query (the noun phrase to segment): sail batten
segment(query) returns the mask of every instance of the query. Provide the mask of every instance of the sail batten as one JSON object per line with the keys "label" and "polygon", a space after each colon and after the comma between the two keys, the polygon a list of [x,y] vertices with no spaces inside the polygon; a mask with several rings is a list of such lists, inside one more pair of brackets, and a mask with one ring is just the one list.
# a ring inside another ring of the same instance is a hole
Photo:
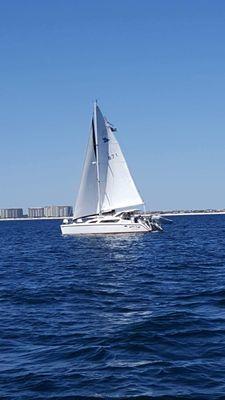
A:
{"label": "sail batten", "polygon": [[125,159],[118,142],[114,134],[115,128],[111,126],[103,116],[97,104],[95,104],[94,115],[92,119],[91,130],[81,180],[80,186],[76,203],[74,217],[76,218],[88,215],[98,214],[102,212],[106,212],[113,209],[118,209],[127,208],[139,205],[143,205],[143,201],[137,189],[129,170]]}

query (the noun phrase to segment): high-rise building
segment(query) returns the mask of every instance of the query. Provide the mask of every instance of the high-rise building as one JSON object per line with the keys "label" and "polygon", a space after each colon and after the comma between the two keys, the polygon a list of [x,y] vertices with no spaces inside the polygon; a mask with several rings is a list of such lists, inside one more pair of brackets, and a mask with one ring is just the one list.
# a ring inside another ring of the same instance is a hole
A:
{"label": "high-rise building", "polygon": [[31,218],[43,218],[45,216],[44,211],[44,207],[38,207],[34,208],[35,207],[31,208],[28,208],[28,217]]}
{"label": "high-rise building", "polygon": [[44,213],[45,217],[56,217],[54,218],[61,217],[69,217],[73,215],[73,208],[70,206],[57,206],[53,205],[51,206],[46,206],[44,209]]}
{"label": "high-rise building", "polygon": [[5,209],[0,209],[0,218],[3,219],[8,219],[22,218],[23,216],[23,209],[21,208],[7,208]]}

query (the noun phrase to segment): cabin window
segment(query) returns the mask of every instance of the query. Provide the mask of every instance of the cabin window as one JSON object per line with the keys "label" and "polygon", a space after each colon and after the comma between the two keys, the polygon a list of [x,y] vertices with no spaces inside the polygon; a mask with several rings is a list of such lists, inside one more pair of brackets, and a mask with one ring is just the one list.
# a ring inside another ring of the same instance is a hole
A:
{"label": "cabin window", "polygon": [[114,219],[112,220],[105,220],[99,221],[102,223],[115,223],[119,221],[119,219]]}

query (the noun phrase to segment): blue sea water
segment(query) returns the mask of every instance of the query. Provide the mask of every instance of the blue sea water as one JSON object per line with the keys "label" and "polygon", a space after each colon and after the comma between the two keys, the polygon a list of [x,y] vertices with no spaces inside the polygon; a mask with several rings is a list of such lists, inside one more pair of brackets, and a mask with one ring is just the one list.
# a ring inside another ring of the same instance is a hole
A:
{"label": "blue sea water", "polygon": [[174,224],[166,225],[164,233],[117,235],[113,236],[61,237],[58,221],[13,221],[0,223],[0,399],[30,400],[35,399],[53,400],[96,399],[225,399],[225,216],[212,216],[174,217]]}

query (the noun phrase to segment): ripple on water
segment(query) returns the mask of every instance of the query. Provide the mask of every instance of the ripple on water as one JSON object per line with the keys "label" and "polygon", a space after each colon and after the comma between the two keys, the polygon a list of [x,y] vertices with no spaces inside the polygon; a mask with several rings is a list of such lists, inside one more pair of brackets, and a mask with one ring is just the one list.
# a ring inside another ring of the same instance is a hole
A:
{"label": "ripple on water", "polygon": [[1,314],[0,337],[0,398],[13,400],[48,399],[91,399],[95,398],[112,399],[224,399],[225,388],[225,216],[174,217],[174,224],[166,226],[164,234],[76,237],[65,238],[60,235],[58,221],[23,221],[1,222],[0,227],[1,252],[0,263],[0,308]]}

